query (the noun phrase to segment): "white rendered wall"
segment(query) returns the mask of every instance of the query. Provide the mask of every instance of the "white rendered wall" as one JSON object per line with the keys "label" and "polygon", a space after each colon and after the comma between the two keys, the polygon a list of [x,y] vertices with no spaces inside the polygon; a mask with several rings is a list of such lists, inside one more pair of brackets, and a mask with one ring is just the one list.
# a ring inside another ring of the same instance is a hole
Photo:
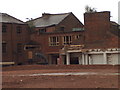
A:
{"label": "white rendered wall", "polygon": [[120,54],[111,54],[107,60],[108,62],[108,64],[117,65],[115,64],[120,64],[119,59]]}
{"label": "white rendered wall", "polygon": [[104,61],[103,54],[95,54],[91,55],[92,60],[93,60],[92,64],[104,64]]}

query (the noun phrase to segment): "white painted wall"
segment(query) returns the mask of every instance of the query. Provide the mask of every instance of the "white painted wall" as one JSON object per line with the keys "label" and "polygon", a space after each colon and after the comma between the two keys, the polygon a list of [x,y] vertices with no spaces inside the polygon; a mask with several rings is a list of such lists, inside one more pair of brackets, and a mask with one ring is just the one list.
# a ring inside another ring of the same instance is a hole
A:
{"label": "white painted wall", "polygon": [[108,56],[110,58],[107,58],[108,64],[113,64],[111,65],[120,64],[119,57],[120,59],[120,54],[110,54],[112,55]]}
{"label": "white painted wall", "polygon": [[93,60],[92,64],[104,64],[104,61],[103,54],[95,54],[91,55],[91,57],[92,61]]}
{"label": "white painted wall", "polygon": [[[99,51],[91,52],[91,51],[87,53],[82,53],[82,55],[80,51],[79,53],[77,52],[78,53],[73,52],[71,55],[71,57],[78,57],[79,64],[83,65],[87,65],[90,64],[88,65],[102,64],[106,64],[115,65],[120,64],[120,59],[119,61],[120,57],[120,53],[117,52],[119,51],[112,51],[108,50],[110,51],[103,51],[105,52],[100,51],[99,53]],[[69,62],[70,58],[70,55],[67,54],[67,64],[70,64],[70,60]]]}

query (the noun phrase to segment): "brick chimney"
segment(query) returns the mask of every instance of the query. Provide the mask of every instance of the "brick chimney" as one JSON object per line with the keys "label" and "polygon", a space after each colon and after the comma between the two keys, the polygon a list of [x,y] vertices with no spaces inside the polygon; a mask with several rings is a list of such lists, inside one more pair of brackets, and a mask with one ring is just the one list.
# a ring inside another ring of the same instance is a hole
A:
{"label": "brick chimney", "polygon": [[108,29],[109,31],[110,29],[110,12],[109,11],[105,11],[103,12],[97,12],[85,13],[84,16],[85,32],[85,42],[88,43],[92,43],[90,44],[95,43],[101,43],[105,41]]}
{"label": "brick chimney", "polygon": [[44,18],[48,18],[51,14],[49,13],[42,13],[42,17]]}

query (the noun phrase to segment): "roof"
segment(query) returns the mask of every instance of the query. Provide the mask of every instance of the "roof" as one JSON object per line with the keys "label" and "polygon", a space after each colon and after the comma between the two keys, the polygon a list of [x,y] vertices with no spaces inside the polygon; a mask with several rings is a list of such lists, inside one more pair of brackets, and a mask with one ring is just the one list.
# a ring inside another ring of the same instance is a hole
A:
{"label": "roof", "polygon": [[12,23],[25,24],[24,22],[16,18],[5,13],[0,13],[0,22],[5,23]]}
{"label": "roof", "polygon": [[53,25],[57,25],[58,24],[67,17],[70,13],[54,14],[43,13],[42,16],[42,17],[37,18],[30,21],[27,22],[29,23],[30,22],[34,23],[32,24],[36,26],[34,27],[45,27]]}
{"label": "roof", "polygon": [[109,22],[113,25],[119,26],[119,24],[113,21],[111,21]]}

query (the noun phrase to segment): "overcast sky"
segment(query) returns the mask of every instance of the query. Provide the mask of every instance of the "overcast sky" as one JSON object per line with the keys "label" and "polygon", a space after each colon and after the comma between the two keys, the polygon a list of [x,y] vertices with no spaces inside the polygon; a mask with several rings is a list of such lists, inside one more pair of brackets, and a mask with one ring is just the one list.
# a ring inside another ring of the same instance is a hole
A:
{"label": "overcast sky", "polygon": [[117,22],[118,22],[118,3],[120,0],[0,0],[0,12],[2,13],[6,13],[15,17],[24,21],[27,21],[26,17],[27,18],[33,18],[33,19],[41,16],[43,12],[48,13],[54,13],[52,14],[58,13],[62,13],[73,12],[74,15],[83,23],[84,23],[83,13],[85,12],[85,6],[88,5],[94,8],[96,8],[97,11],[111,11],[111,17],[112,15],[111,20]]}

